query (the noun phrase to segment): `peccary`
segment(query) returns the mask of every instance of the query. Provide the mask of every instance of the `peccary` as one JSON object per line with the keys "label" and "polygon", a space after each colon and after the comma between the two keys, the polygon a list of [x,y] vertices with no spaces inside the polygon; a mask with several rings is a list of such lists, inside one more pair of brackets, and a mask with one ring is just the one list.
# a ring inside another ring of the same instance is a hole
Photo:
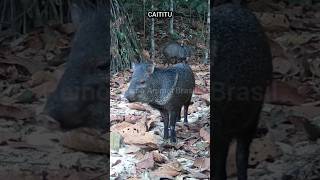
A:
{"label": "peccary", "polygon": [[227,179],[226,170],[226,161],[229,145],[232,139],[236,139],[237,143],[236,158],[237,174],[238,180],[246,180],[250,145],[257,128],[260,112],[263,104],[266,87],[272,78],[272,58],[267,38],[261,26],[253,13],[245,6],[228,3],[219,5],[211,10],[211,23],[212,25],[210,34],[212,50],[211,53],[213,61],[211,64],[212,73],[211,73],[213,89],[213,107],[212,111],[213,123],[213,141],[212,145],[213,153],[213,180],[223,180]]}
{"label": "peccary", "polygon": [[184,123],[187,123],[188,107],[190,104],[193,90],[195,86],[195,82],[193,73],[189,65],[182,63],[163,69],[157,68],[152,63],[140,63],[132,65],[134,70],[128,89],[125,93],[125,97],[130,102],[137,102],[148,103],[152,107],[160,111],[162,119],[164,123],[164,139],[168,141],[170,133],[170,141],[175,144],[176,138],[175,125],[177,120],[180,120],[181,116],[181,109],[184,105]]}
{"label": "peccary", "polygon": [[72,9],[72,20],[78,20],[78,22],[74,22],[77,26],[77,30],[74,37],[70,54],[66,66],[65,71],[57,87],[48,99],[44,111],[59,122],[63,128],[74,128],[82,126],[91,127],[102,129],[106,129],[108,121],[107,120],[107,109],[109,101],[107,98],[107,87],[109,87],[109,83],[107,81],[110,63],[108,59],[109,44],[108,46],[109,27],[108,10],[107,5],[102,4],[95,8],[86,8],[73,4]]}
{"label": "peccary", "polygon": [[190,47],[186,45],[182,45],[178,43],[174,42],[166,44],[163,48],[163,53],[165,57],[164,61],[163,59],[163,64],[175,64],[179,62],[186,62],[189,60],[187,59],[191,57],[192,50],[191,47]]}

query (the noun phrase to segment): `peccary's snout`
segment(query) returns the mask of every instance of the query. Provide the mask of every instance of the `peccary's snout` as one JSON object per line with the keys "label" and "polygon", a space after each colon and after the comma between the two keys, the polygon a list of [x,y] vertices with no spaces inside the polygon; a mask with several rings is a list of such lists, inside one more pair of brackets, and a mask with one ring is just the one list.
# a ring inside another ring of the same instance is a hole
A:
{"label": "peccary's snout", "polygon": [[135,98],[135,91],[133,90],[128,89],[125,93],[124,96],[129,102],[134,102],[135,100],[134,96]]}

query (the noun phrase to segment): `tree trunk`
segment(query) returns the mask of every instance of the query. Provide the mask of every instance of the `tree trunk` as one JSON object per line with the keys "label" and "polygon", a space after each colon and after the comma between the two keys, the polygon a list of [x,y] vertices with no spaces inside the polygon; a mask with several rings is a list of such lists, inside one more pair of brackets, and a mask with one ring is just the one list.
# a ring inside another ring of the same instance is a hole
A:
{"label": "tree trunk", "polygon": [[[173,16],[170,18],[169,28],[169,32],[172,36],[173,34],[173,20],[174,20]],[[170,0],[170,10],[172,13],[173,14],[173,0]]]}
{"label": "tree trunk", "polygon": [[[154,18],[150,19],[152,20],[151,23],[151,33],[150,37],[151,43],[151,51],[150,49],[151,53],[151,61],[155,62],[154,61],[155,55],[155,46],[154,31],[155,20]],[[153,2],[152,1],[151,9],[153,12],[154,8]]]}

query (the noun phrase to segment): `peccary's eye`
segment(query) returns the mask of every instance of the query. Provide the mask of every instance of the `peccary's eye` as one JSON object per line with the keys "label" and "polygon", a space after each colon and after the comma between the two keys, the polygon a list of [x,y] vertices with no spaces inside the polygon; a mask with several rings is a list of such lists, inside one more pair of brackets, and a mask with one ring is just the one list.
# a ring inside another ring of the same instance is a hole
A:
{"label": "peccary's eye", "polygon": [[140,83],[141,84],[145,84],[145,80],[141,80]]}

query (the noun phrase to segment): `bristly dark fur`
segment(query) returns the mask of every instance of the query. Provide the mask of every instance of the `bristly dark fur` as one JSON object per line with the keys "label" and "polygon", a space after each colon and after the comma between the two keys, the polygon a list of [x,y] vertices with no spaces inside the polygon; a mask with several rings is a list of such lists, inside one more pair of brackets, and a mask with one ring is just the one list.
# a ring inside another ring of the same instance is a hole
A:
{"label": "bristly dark fur", "polygon": [[229,145],[232,139],[237,139],[236,163],[238,180],[247,180],[247,171],[249,151],[249,147],[257,126],[267,84],[272,78],[272,58],[267,38],[261,26],[253,13],[244,6],[229,3],[217,6],[211,10],[211,23],[212,25],[210,34],[212,50],[211,76],[213,94],[212,98],[213,106],[212,116],[213,120],[213,144],[212,142],[213,156],[212,160],[213,166],[214,180],[226,180],[226,161]]}

